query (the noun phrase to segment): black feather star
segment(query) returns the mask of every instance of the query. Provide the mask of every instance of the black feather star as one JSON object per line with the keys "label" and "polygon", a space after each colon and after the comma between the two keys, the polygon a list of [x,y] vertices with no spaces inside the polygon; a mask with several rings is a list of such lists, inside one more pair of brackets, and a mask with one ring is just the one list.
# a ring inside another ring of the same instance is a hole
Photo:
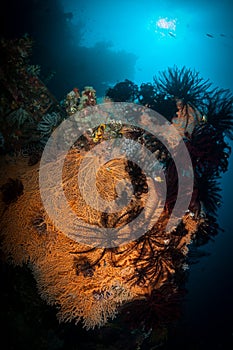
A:
{"label": "black feather star", "polygon": [[205,95],[212,84],[207,80],[205,80],[199,76],[199,73],[185,67],[179,69],[176,65],[166,71],[160,73],[158,77],[154,77],[154,82],[156,87],[160,93],[165,95],[167,98],[176,99],[182,99],[185,104],[190,103],[196,106],[201,104]]}
{"label": "black feather star", "polygon": [[220,205],[222,200],[221,193],[221,188],[219,182],[219,178],[218,178],[214,176],[212,177],[202,176],[202,177],[198,179],[198,183],[199,197],[200,201],[202,202],[207,213],[211,215],[215,216]]}
{"label": "black feather star", "polygon": [[233,96],[230,90],[226,89],[215,89],[214,91],[206,96],[205,109],[205,114],[207,118],[208,123],[214,126],[218,133],[225,135],[231,139],[233,139]]}

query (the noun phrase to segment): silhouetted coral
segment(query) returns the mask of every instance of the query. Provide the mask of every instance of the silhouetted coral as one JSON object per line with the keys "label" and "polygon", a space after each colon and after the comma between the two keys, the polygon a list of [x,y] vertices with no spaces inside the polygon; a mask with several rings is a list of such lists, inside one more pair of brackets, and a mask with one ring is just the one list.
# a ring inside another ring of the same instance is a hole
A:
{"label": "silhouetted coral", "polygon": [[142,83],[140,86],[138,94],[138,99],[139,103],[150,108],[151,108],[154,106],[155,102],[156,91],[155,86],[151,83]]}
{"label": "silhouetted coral", "polygon": [[133,102],[138,96],[138,88],[136,84],[135,84],[131,81],[126,79],[125,81],[118,83],[112,88],[109,88],[106,92],[106,96],[108,97],[115,102]]}
{"label": "silhouetted coral", "polygon": [[173,321],[178,319],[181,313],[181,309],[180,305],[182,301],[184,294],[184,290],[176,288],[174,284],[170,282],[168,282],[158,289],[153,291],[150,295],[146,295],[144,299],[132,302],[128,304],[124,307],[123,305],[121,312],[121,316],[128,324],[132,329],[143,329],[147,330],[151,329],[156,329],[162,325],[167,325]]}

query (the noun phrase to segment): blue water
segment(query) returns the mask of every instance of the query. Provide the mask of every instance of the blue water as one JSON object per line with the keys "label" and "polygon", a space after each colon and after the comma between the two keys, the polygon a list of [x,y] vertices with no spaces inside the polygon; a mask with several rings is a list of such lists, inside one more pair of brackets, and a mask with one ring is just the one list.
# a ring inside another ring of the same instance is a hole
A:
{"label": "blue water", "polygon": [[[175,64],[182,67],[184,65],[200,72],[205,79],[209,79],[215,84],[224,88],[233,88],[230,70],[233,54],[232,5],[232,1],[228,0],[219,1],[197,0],[186,1],[182,0],[148,0],[143,2],[137,0],[133,2],[129,0],[123,1],[111,1],[103,0],[98,2],[90,1],[85,3],[74,0],[61,0],[65,12],[72,12],[72,17],[69,23],[81,26],[81,40],[78,35],[76,41],[75,36],[77,32],[73,31],[74,44],[80,41],[83,46],[92,47],[99,42],[104,42],[115,52],[122,50],[136,55],[135,71],[132,78],[137,84],[153,80],[153,76],[159,71],[164,70]],[[122,71],[124,71],[124,65],[121,65]]]}

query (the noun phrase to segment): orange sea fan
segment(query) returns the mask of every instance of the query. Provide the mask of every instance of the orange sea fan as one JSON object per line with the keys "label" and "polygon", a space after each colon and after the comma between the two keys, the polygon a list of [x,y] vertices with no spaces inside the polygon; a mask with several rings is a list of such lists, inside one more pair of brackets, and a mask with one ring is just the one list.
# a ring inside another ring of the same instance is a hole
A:
{"label": "orange sea fan", "polygon": [[[73,240],[57,229],[45,211],[40,195],[38,176],[39,164],[29,168],[24,159],[17,158],[14,163],[4,163],[8,176],[20,178],[24,186],[24,191],[17,201],[7,206],[2,201],[1,206],[2,217],[1,228],[2,249],[5,259],[17,265],[28,263],[37,282],[39,293],[49,304],[59,306],[58,317],[59,321],[82,321],[86,329],[93,328],[104,324],[115,316],[120,305],[127,302],[143,298],[154,288],[161,286],[175,271],[172,261],[167,255],[165,261],[161,258],[163,251],[169,253],[167,235],[158,235],[152,240],[145,244],[142,237],[141,242],[133,241],[117,248],[99,248],[89,247]],[[71,150],[67,158],[63,172],[64,190],[66,197],[72,208],[82,219],[88,221],[90,217],[99,225],[99,229],[113,223],[116,215],[110,213],[108,219],[103,222],[102,214],[92,210],[85,204],[77,187],[77,167],[70,167],[69,164],[78,164],[82,156],[75,150]],[[121,160],[114,160],[109,165],[111,173],[107,170],[101,169],[97,177],[97,183],[100,192],[104,195],[105,185],[108,189],[107,198],[114,198],[116,179],[128,176]],[[161,259],[158,271],[159,276],[155,277],[153,266],[149,266],[148,273],[144,283],[137,282],[137,278],[133,278],[141,268],[145,268],[145,263],[150,257],[151,251],[155,251],[153,259]],[[6,172],[2,172],[0,185],[6,182]],[[135,209],[136,201],[129,203],[130,210]],[[137,206],[143,206],[143,197],[138,199]],[[189,226],[186,219],[187,230],[190,230]],[[76,200],[72,198],[71,191],[74,195]],[[173,238],[178,242],[181,238]],[[184,245],[189,243],[188,237]],[[119,223],[124,224],[124,219]]]}

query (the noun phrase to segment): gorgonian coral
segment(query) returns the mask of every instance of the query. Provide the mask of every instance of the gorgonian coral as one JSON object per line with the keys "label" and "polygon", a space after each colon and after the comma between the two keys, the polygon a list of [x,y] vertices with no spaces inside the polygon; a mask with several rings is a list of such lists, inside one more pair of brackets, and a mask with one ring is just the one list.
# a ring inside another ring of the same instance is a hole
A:
{"label": "gorgonian coral", "polygon": [[118,83],[112,88],[109,88],[106,93],[107,98],[108,97],[115,102],[133,102],[138,96],[138,86],[131,81],[126,79],[125,81]]}

